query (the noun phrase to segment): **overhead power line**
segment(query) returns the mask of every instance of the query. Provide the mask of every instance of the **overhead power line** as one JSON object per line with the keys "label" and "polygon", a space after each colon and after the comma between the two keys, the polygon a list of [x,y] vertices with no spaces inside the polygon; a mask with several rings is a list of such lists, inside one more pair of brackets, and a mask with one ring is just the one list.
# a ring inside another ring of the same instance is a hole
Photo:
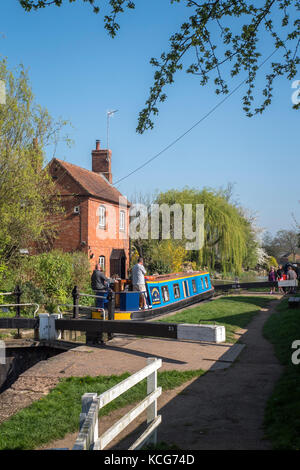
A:
{"label": "overhead power line", "polygon": [[[247,82],[247,78],[241,82],[227,95],[217,104],[199,120],[192,126],[182,134],[165,147],[159,152],[152,157],[145,161],[144,163],[133,170],[125,176],[113,183],[114,186],[118,184],[126,179],[146,166],[156,159],[173,146],[190,132],[207,118],[218,108],[236,92],[243,84]],[[274,54],[277,50],[276,48],[258,67],[259,70]]]}

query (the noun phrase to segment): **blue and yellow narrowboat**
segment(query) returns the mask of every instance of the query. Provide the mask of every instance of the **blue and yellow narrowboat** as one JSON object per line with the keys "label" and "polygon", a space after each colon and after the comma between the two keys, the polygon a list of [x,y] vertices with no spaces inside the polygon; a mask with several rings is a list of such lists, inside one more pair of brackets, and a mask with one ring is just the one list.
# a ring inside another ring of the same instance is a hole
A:
{"label": "blue and yellow narrowboat", "polygon": [[[212,286],[209,272],[201,271],[186,273],[188,272],[174,273],[165,275],[145,276],[145,283],[146,291],[142,293],[125,290],[119,293],[119,308],[115,310],[115,320],[145,320],[171,312],[212,297],[214,292],[214,287]],[[146,299],[146,308],[141,308],[140,303],[142,294]]]}

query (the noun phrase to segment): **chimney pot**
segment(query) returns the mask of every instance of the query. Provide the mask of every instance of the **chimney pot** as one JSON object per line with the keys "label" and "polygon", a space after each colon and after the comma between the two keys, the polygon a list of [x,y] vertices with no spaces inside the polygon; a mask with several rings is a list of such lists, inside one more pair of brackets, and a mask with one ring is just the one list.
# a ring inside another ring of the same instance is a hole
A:
{"label": "chimney pot", "polygon": [[96,140],[96,150],[100,150],[100,140]]}

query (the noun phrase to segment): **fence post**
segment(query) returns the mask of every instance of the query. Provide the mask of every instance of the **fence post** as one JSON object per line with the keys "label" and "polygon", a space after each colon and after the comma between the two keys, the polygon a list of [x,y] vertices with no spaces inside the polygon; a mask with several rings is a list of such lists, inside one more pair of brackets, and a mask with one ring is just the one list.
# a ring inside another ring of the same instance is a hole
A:
{"label": "fence post", "polygon": [[[154,371],[154,372],[147,377],[147,393],[148,395],[153,392],[157,389],[157,370]],[[147,424],[151,423],[153,421],[157,418],[157,400],[155,400],[147,409]],[[157,431],[156,428],[149,440],[153,445],[157,445]],[[147,358],[147,364],[149,364],[156,361],[156,358]]]}
{"label": "fence post", "polygon": [[74,287],[72,291],[73,301],[73,318],[78,318],[79,310],[79,290],[77,286],[74,286]]}
{"label": "fence post", "polygon": [[[87,393],[82,396],[82,411],[80,415],[80,419],[79,434],[74,446],[72,450],[89,450],[94,447],[95,442],[98,438],[98,414],[99,406],[97,398],[97,393]],[[92,413],[93,413],[88,422],[86,420],[93,404],[96,406],[92,409]]]}
{"label": "fence post", "polygon": [[[22,292],[19,285],[17,285],[15,289],[14,294],[16,297],[16,304],[20,304],[21,302],[21,298]],[[20,305],[17,305],[17,309],[16,307],[17,312],[16,316],[19,317],[20,317]]]}

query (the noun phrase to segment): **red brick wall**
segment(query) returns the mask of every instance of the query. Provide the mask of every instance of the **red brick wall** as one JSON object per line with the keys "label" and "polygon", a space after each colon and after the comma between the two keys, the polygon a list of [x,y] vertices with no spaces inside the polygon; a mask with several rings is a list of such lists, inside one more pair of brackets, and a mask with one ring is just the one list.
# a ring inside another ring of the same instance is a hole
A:
{"label": "red brick wall", "polygon": [[[125,251],[126,259],[126,273],[129,266],[129,239],[128,235],[129,227],[129,209],[125,207],[120,208],[126,212],[125,232],[120,232],[119,227],[119,206],[102,201],[90,198],[89,201],[89,226],[88,243],[90,254],[95,254],[91,261],[92,268],[101,256],[105,256],[105,266],[106,264],[105,274],[110,277],[110,257],[113,249],[122,249]],[[100,204],[104,206],[106,210],[106,225],[105,229],[99,228],[99,208]]]}
{"label": "red brick wall", "polygon": [[[62,202],[65,212],[59,222],[58,227],[59,232],[58,237],[55,241],[53,248],[69,252],[76,251],[87,251],[87,225],[88,203],[88,198],[83,192],[79,185],[75,182],[63,168],[59,165],[52,164],[50,168],[50,173],[56,177],[55,181],[62,198]],[[79,214],[74,213],[74,209],[77,205],[79,208]],[[83,243],[85,240],[86,244]]]}
{"label": "red brick wall", "polygon": [[[67,252],[78,251],[82,251],[86,252],[91,264],[91,269],[93,269],[100,256],[105,256],[105,274],[110,277],[110,257],[113,249],[124,249],[126,257],[126,276],[129,265],[129,211],[127,207],[120,207],[126,214],[125,232],[120,232],[119,227],[119,206],[117,205],[84,195],[81,188],[59,164],[50,166],[50,173],[56,176],[55,180],[59,191],[62,196],[62,202],[65,209],[65,213],[63,217],[59,222],[59,237],[55,240],[53,248],[60,249]],[[104,205],[106,209],[106,229],[99,228],[99,205]],[[79,206],[80,210],[79,214],[74,213],[74,206]]]}

